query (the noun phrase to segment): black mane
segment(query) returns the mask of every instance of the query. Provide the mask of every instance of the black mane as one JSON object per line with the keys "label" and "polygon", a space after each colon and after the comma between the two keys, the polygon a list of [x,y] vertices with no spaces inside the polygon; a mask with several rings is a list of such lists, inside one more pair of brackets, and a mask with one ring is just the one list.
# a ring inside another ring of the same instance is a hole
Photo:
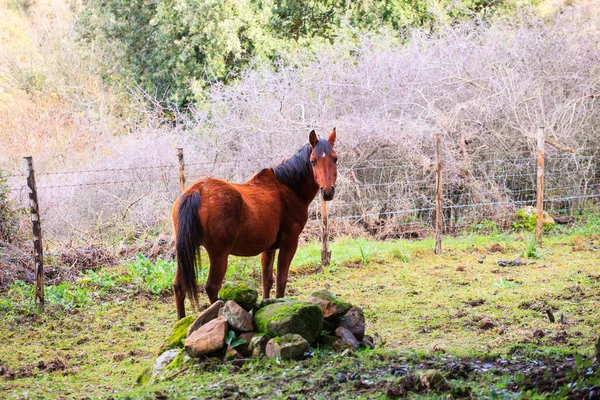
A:
{"label": "black mane", "polygon": [[[301,186],[306,179],[312,175],[312,168],[310,164],[310,157],[312,150],[310,144],[305,144],[298,152],[288,159],[277,166],[272,168],[277,179],[282,183],[292,189],[295,193],[299,194],[301,190]],[[325,153],[327,155],[331,154],[332,149],[329,143],[324,139],[319,139],[315,147],[316,154],[321,154]]]}

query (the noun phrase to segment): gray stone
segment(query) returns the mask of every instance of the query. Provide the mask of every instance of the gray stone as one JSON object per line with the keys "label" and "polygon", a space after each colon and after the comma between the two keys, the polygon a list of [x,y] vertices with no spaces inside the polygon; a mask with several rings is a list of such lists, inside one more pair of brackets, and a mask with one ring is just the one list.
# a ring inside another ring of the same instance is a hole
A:
{"label": "gray stone", "polygon": [[350,330],[342,326],[341,326],[336,329],[335,333],[336,335],[342,342],[355,350],[359,348],[360,347],[360,343],[354,336]]}
{"label": "gray stone", "polygon": [[179,348],[175,349],[167,350],[156,359],[154,367],[152,371],[152,376],[156,377],[162,370],[174,360],[181,350]]}
{"label": "gray stone", "polygon": [[287,334],[280,337],[273,338],[267,343],[266,350],[266,355],[270,358],[277,358],[283,360],[292,360],[300,358],[310,349],[309,343],[301,336],[297,334]]}

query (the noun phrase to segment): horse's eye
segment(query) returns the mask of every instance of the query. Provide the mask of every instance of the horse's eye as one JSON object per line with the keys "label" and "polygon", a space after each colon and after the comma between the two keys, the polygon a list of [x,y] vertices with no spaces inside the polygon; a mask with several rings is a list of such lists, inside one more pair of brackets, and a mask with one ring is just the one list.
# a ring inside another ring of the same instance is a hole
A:
{"label": "horse's eye", "polygon": [[312,160],[310,162],[313,167],[316,166],[316,161]]}
{"label": "horse's eye", "polygon": [[338,159],[337,155],[336,157],[333,157],[333,162],[336,163],[337,163]]}

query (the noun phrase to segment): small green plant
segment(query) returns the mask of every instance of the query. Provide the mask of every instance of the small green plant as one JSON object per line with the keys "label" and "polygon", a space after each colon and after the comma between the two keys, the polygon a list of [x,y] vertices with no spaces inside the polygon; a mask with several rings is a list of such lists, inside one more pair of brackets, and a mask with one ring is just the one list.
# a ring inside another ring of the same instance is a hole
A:
{"label": "small green plant", "polygon": [[410,252],[403,248],[399,246],[392,248],[391,253],[393,258],[402,262],[407,263],[412,261],[411,254]]}
{"label": "small green plant", "polygon": [[516,282],[505,280],[504,278],[500,278],[497,282],[494,282],[494,286],[499,288],[506,289],[512,289],[522,285],[521,284]]}
{"label": "small green plant", "polygon": [[524,254],[527,258],[537,259],[541,258],[542,255],[538,245],[535,237],[532,237],[527,243],[527,245]]}
{"label": "small green plant", "polygon": [[360,254],[361,258],[360,263],[364,265],[368,264],[371,260],[371,250],[370,246],[365,245],[364,247],[362,243],[359,246]]}
{"label": "small green plant", "polygon": [[237,339],[234,331],[230,330],[227,335],[225,339],[225,345],[226,343],[229,347],[234,348],[247,342],[246,341],[245,339],[238,338]]}

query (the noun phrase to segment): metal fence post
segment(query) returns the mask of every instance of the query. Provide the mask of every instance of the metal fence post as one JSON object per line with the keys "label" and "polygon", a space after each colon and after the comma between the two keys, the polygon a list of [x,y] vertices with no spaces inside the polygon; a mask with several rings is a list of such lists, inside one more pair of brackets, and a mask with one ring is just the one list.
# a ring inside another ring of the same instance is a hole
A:
{"label": "metal fence post", "polygon": [[35,301],[42,309],[44,304],[44,276],[43,257],[42,234],[38,200],[34,172],[32,156],[24,157],[26,173],[27,184],[29,191],[29,201],[33,234],[34,262],[36,269]]}

